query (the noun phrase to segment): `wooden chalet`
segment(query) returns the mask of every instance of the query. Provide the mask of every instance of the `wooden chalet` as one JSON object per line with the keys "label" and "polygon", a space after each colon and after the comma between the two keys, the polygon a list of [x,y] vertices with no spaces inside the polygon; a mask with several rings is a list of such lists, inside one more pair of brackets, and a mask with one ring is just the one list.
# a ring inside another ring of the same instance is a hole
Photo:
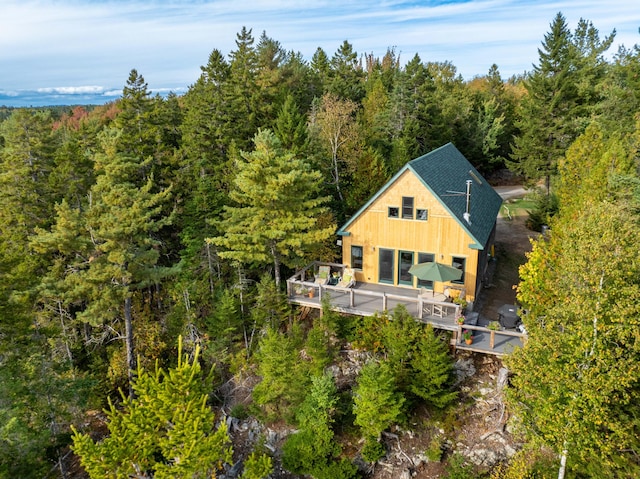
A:
{"label": "wooden chalet", "polygon": [[[315,263],[298,272],[286,282],[289,302],[320,309],[324,295],[329,295],[332,309],[350,314],[371,315],[378,311],[390,310],[401,303],[417,320],[429,323],[438,328],[455,332],[453,341],[457,348],[501,355],[522,344],[525,335],[516,331],[492,331],[477,323],[461,326],[455,320],[461,313],[461,306],[451,301],[452,291],[465,298],[470,312],[485,279],[489,261],[493,253],[497,218],[502,202],[501,198],[453,144],[449,143],[408,163],[399,171],[357,212],[337,232],[342,248],[343,263]],[[410,266],[425,262],[438,262],[461,269],[461,280],[444,283],[420,280],[409,273]],[[462,327],[473,330],[478,341],[467,347],[461,341]]]}
{"label": "wooden chalet", "polygon": [[355,270],[355,282],[385,284],[409,288],[423,288],[440,293],[444,292],[445,284],[418,280],[408,272],[413,264],[432,261],[451,265],[462,270],[462,279],[451,282],[463,288],[468,302],[473,302],[481,287],[494,245],[496,220],[502,203],[502,199],[453,144],[449,143],[408,163],[367,202],[337,233],[342,239],[343,262]]}

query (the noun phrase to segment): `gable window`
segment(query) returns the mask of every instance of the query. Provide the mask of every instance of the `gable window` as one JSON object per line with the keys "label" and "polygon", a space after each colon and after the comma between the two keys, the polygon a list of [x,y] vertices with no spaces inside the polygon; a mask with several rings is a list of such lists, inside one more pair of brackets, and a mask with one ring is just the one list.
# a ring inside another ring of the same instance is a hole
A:
{"label": "gable window", "polygon": [[388,207],[388,217],[391,218],[399,218],[399,208],[397,207]]}
{"label": "gable window", "polygon": [[428,219],[428,213],[427,209],[416,209],[416,220],[420,220],[425,221]]}
{"label": "gable window", "polygon": [[452,266],[462,271],[462,275],[460,279],[461,280],[456,280],[450,282],[454,283],[459,284],[464,284],[465,276],[466,262],[466,258],[462,257],[453,257],[452,260]]}
{"label": "gable window", "polygon": [[414,197],[402,197],[402,219],[414,219]]}
{"label": "gable window", "polygon": [[351,267],[354,269],[362,270],[363,266],[363,246],[351,246]]}

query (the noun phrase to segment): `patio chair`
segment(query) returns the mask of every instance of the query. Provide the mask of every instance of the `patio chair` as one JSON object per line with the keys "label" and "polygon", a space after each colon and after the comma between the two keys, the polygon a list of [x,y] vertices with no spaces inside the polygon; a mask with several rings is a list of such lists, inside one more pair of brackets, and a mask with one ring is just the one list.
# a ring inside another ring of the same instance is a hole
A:
{"label": "patio chair", "polygon": [[318,272],[315,277],[315,283],[319,285],[324,285],[327,283],[330,276],[330,266],[319,266],[318,271]]}
{"label": "patio chair", "polygon": [[345,268],[341,279],[337,285],[337,287],[346,288],[350,288],[355,286],[355,278],[353,269],[349,268]]}

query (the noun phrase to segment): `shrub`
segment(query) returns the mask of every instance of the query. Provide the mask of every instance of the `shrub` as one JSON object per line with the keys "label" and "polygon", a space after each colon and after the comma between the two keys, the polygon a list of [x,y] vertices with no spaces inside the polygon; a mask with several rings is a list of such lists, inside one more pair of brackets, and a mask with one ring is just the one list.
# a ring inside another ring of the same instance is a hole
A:
{"label": "shrub", "polygon": [[386,452],[384,447],[376,438],[369,437],[365,442],[364,446],[361,452],[363,459],[368,462],[375,462],[385,456]]}
{"label": "shrub", "polygon": [[428,448],[425,452],[427,459],[432,462],[440,462],[442,458],[443,451],[442,446],[442,440],[440,436],[436,435],[431,440],[429,444]]}

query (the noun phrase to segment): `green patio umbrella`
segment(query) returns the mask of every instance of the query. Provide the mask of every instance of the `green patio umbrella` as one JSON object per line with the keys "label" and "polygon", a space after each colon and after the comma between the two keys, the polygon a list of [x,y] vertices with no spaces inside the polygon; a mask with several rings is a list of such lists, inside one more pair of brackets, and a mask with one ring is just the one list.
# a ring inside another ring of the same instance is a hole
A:
{"label": "green patio umbrella", "polygon": [[459,280],[462,276],[462,271],[451,266],[436,262],[425,262],[416,264],[410,267],[409,273],[421,280],[444,282],[455,280]]}

